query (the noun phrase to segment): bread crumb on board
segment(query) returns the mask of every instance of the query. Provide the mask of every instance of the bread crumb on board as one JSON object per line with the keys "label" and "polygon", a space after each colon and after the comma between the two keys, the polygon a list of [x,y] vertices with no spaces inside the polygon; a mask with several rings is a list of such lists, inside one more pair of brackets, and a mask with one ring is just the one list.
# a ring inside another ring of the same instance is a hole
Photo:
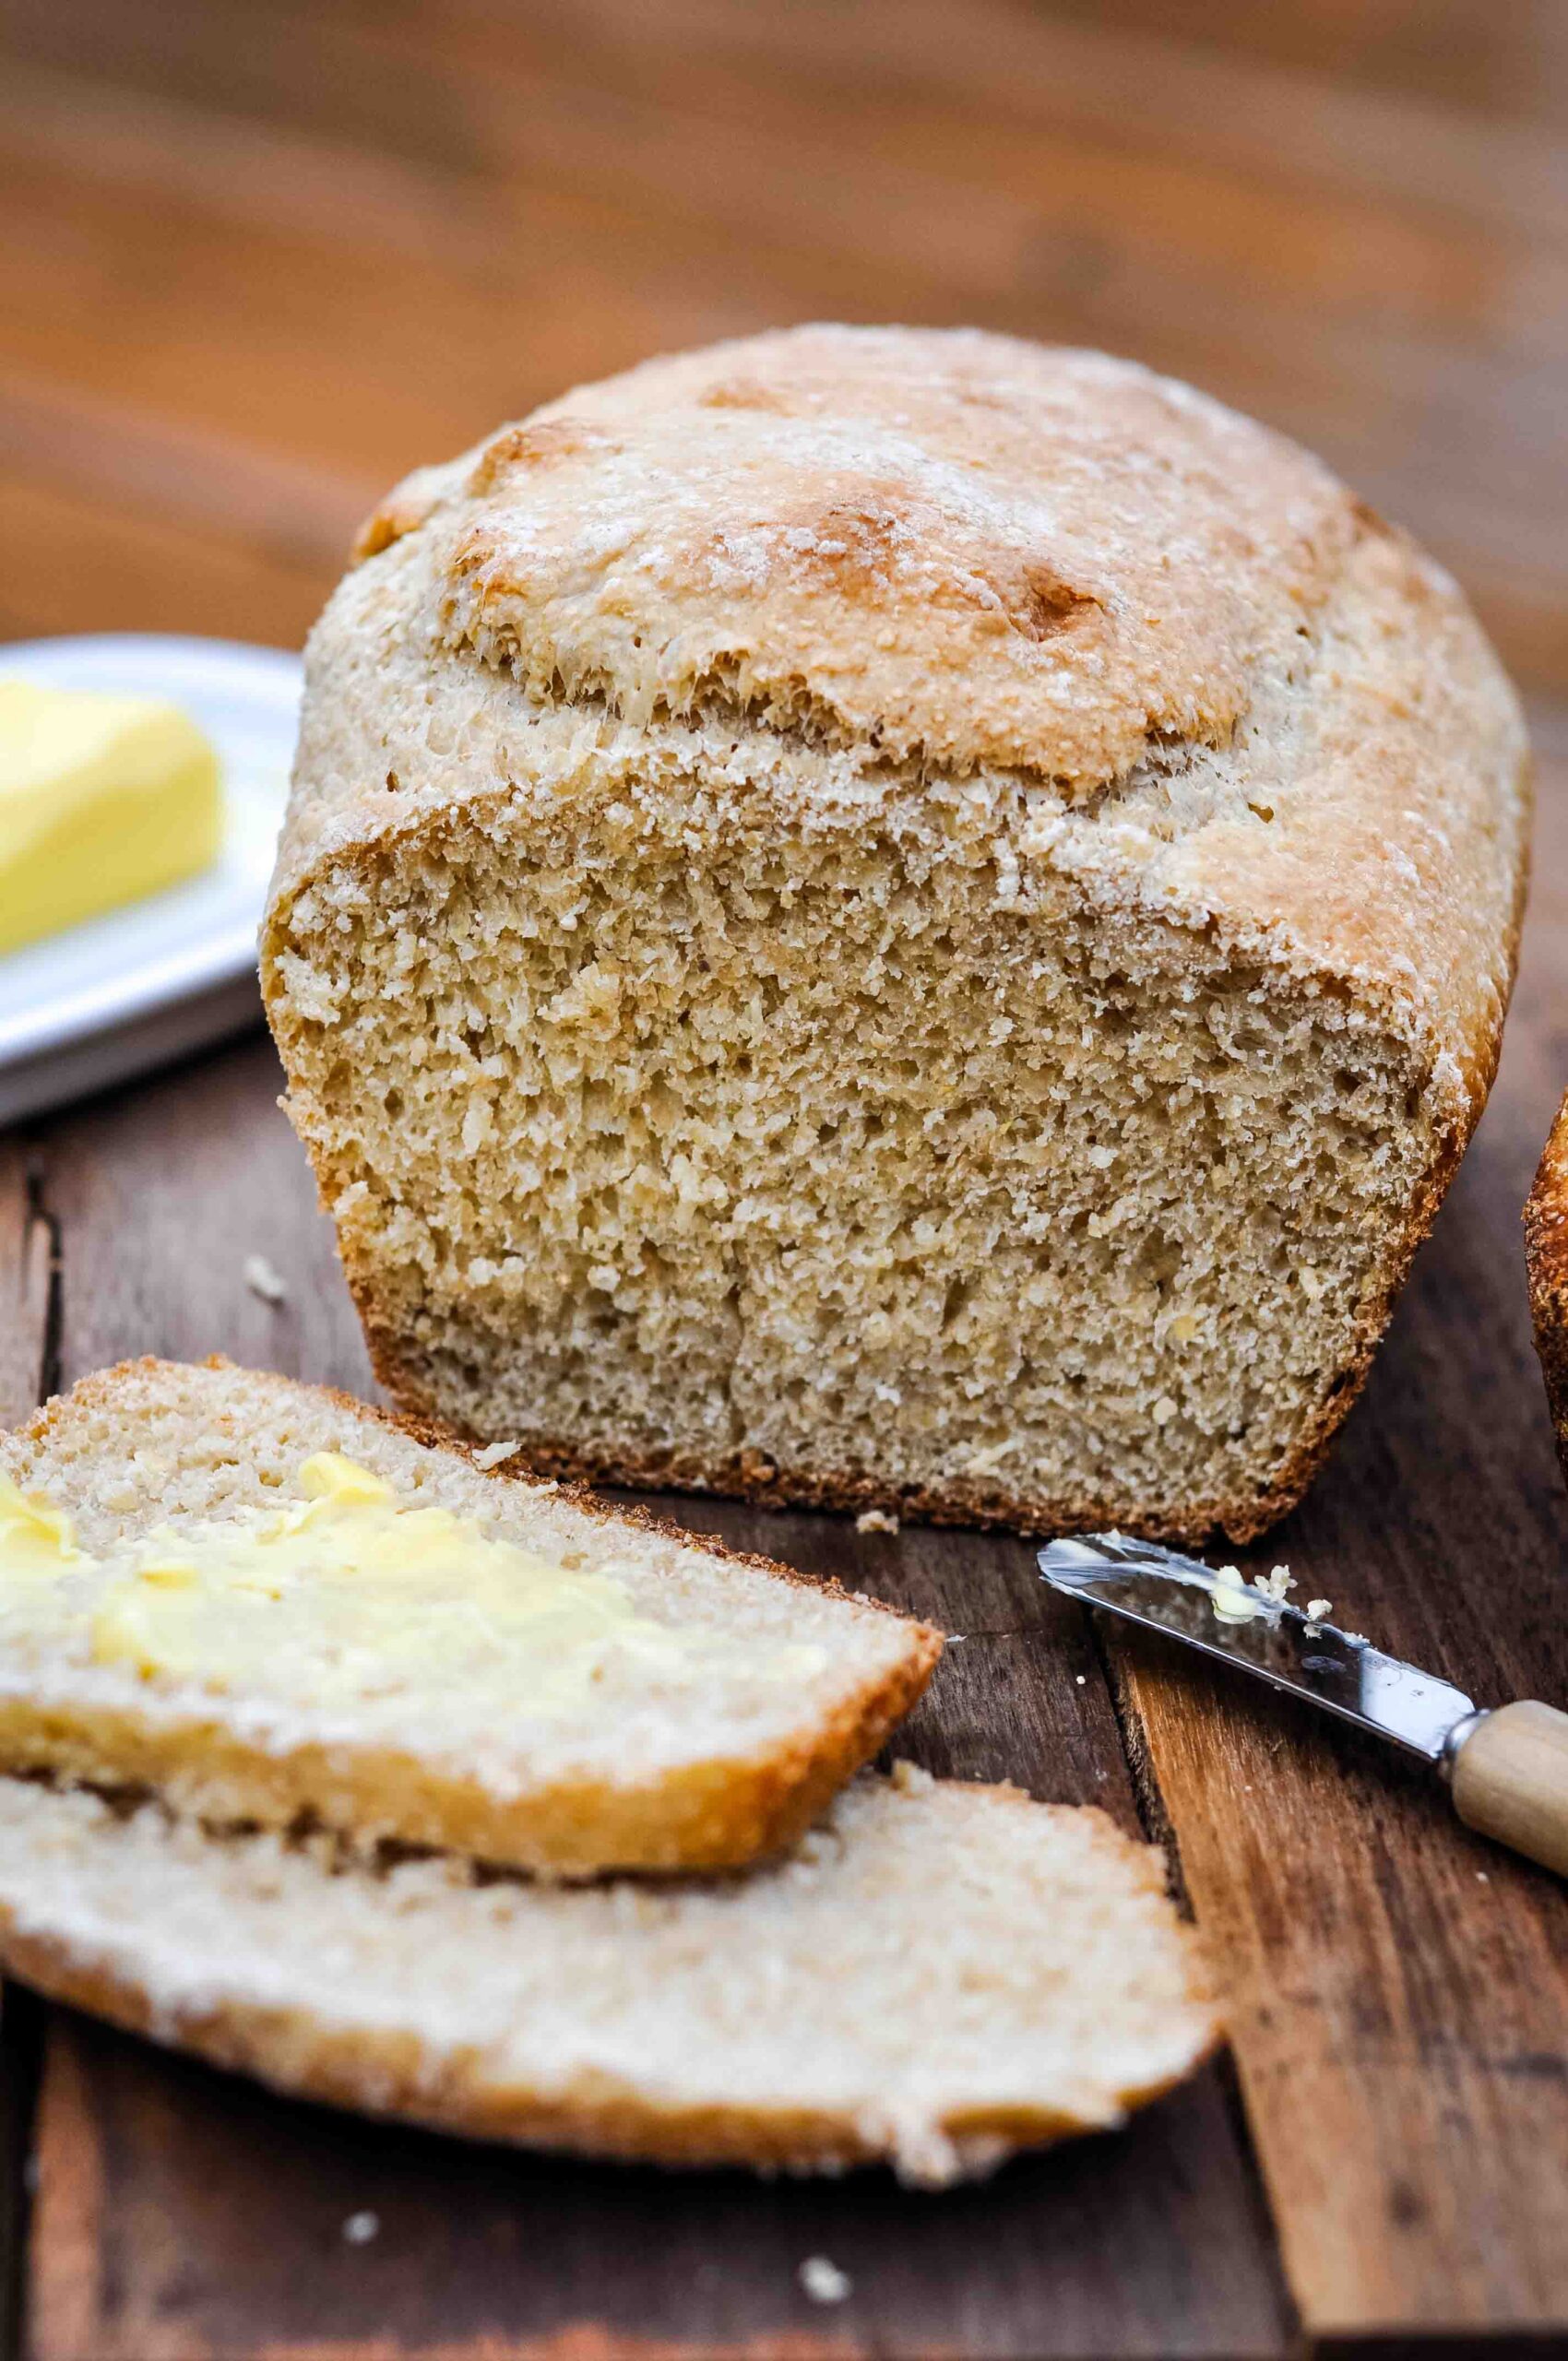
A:
{"label": "bread crumb on board", "polygon": [[849,2275],[825,2256],[815,2255],[804,2259],[799,2267],[797,2277],[802,2289],[812,2303],[835,2304],[844,2301],[852,2292],[852,2282]]}
{"label": "bread crumb on board", "polygon": [[356,2246],[368,2244],[377,2236],[381,2226],[379,2214],[371,2210],[365,2209],[352,2213],[342,2223],[341,2235],[345,2242]]}
{"label": "bread crumb on board", "polygon": [[895,1535],[901,1529],[897,1517],[877,1509],[869,1509],[860,1513],[855,1520],[856,1531],[862,1534],[874,1533]]}
{"label": "bread crumb on board", "polygon": [[288,1290],[285,1281],[267,1258],[258,1252],[252,1252],[245,1257],[243,1268],[244,1283],[248,1289],[259,1299],[272,1306],[280,1306],[287,1301]]}

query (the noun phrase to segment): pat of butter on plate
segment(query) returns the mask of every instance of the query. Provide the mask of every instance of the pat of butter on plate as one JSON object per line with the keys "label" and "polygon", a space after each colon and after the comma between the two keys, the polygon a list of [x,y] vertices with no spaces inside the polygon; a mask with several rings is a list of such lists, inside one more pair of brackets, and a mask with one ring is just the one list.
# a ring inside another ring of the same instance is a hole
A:
{"label": "pat of butter on plate", "polygon": [[49,688],[25,680],[0,678],[0,955],[198,874],[216,860],[223,829],[218,757],[208,739],[177,706],[161,698]]}

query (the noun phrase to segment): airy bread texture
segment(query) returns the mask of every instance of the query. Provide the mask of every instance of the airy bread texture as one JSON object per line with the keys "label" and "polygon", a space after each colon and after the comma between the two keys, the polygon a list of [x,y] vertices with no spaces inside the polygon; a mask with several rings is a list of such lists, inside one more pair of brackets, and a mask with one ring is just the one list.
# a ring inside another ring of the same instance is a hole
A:
{"label": "airy bread texture", "polygon": [[1306,454],[1185,387],[1104,356],[967,333],[811,327],[661,362],[574,393],[391,495],[312,638],[299,761],[262,947],[267,1011],[380,1377],[402,1406],[522,1444],[548,1470],[1040,1529],[1109,1524],[1170,1536],[1253,1536],[1294,1501],[1347,1409],[1491,1084],[1511,979],[1526,859],[1527,758],[1516,701],[1455,585]]}
{"label": "airy bread texture", "polygon": [[1568,1478],[1568,1099],[1565,1096],[1547,1144],[1525,1212],[1526,1252],[1535,1337],[1564,1471]]}
{"label": "airy bread texture", "polygon": [[1128,1840],[1098,1810],[1037,1806],[1010,1789],[942,1785],[909,1772],[854,1784],[794,1857],[735,1882],[573,1887],[484,1879],[443,1857],[372,1869],[266,1834],[211,1835],[148,1804],[128,1813],[96,1797],[0,1778],[0,1963],[41,1990],[297,2094],[475,2135],[626,2158],[819,2171],[886,2157],[907,2180],[938,2184],[987,2170],[1012,2150],[1108,2125],[1190,2070],[1218,2038],[1214,2004],[1192,1941],[1164,1893],[1160,1855]]}
{"label": "airy bread texture", "polygon": [[[607,1654],[586,1694],[545,1716],[511,1703],[480,1661],[453,1682],[420,1660],[374,1661],[327,1685],[281,1646],[262,1651],[243,1680],[218,1691],[199,1679],[143,1679],[135,1662],[95,1661],[89,1625],[64,1609],[77,1577],[22,1578],[23,1596],[0,1602],[0,1767],[152,1790],[212,1821],[286,1825],[307,1814],[363,1842],[392,1836],[567,1877],[618,1868],[667,1870],[737,1867],[793,1843],[923,1691],[941,1649],[939,1634],[863,1598],[563,1495],[555,1486],[479,1470],[464,1452],[410,1430],[338,1394],[215,1362],[197,1369],[146,1359],[89,1379],[0,1443],[0,1467],[71,1513],[81,1547],[96,1553],[165,1524],[179,1535],[292,1498],[303,1457],[339,1451],[392,1484],[410,1504],[451,1509],[555,1563],[604,1573],[626,1588],[639,1615],[675,1631],[700,1626],[732,1643],[731,1655],[681,1674]],[[754,1659],[777,1648],[807,1669],[770,1679]]]}

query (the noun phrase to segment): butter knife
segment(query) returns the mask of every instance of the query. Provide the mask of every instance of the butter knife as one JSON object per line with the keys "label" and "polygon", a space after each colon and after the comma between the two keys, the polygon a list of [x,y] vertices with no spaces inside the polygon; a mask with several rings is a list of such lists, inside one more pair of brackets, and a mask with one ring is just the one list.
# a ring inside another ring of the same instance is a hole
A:
{"label": "butter knife", "polygon": [[1376,1649],[1367,1642],[1243,1582],[1233,1569],[1218,1572],[1168,1548],[1112,1533],[1051,1542],[1038,1554],[1043,1579],[1064,1595],[1178,1639],[1422,1757],[1449,1786],[1457,1814],[1468,1826],[1568,1876],[1568,1714],[1538,1702],[1522,1701],[1488,1711],[1450,1684]]}

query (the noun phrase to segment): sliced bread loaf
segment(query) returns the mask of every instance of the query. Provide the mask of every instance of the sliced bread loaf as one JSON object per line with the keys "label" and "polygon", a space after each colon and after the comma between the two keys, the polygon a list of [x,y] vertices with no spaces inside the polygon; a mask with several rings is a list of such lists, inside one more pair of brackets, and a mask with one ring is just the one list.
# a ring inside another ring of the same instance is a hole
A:
{"label": "sliced bread loaf", "polygon": [[87,1380],[0,1447],[0,1767],[153,1789],[211,1821],[288,1824],[303,1814],[364,1838],[438,1845],[551,1874],[732,1867],[787,1845],[878,1745],[926,1684],[941,1647],[936,1632],[861,1598],[505,1473],[330,1392],[215,1363],[198,1369],[147,1360]]}
{"label": "sliced bread loaf", "polygon": [[267,1007],[380,1377],[405,1407],[524,1444],[551,1471],[1018,1525],[1251,1536],[1296,1500],[1358,1389],[1406,1271],[1487,1097],[1512,977],[1528,812],[1525,740],[1516,699],[1455,585],[1309,455],[1182,386],[1104,356],[968,333],[812,326],[659,362],[574,392],[390,496],[312,638],[298,765],[262,947]]}
{"label": "sliced bread loaf", "polygon": [[1535,1337],[1564,1471],[1568,1477],[1568,1100],[1565,1097],[1551,1131],[1525,1211],[1526,1252]]}
{"label": "sliced bread loaf", "polygon": [[1012,2150],[1108,2124],[1187,2072],[1218,2037],[1214,2004],[1191,1939],[1165,1895],[1159,1854],[1128,1840],[1098,1810],[1038,1806],[1009,1788],[963,1786],[909,1773],[853,1784],[794,1856],[738,1880],[568,1887],[491,1878],[441,1857],[379,1869],[265,1833],[215,1835],[148,1804],[126,1812],[91,1795],[0,1778],[0,1964],[41,1990],[294,2093],[476,2135],[627,2158],[808,2170],[887,2157],[907,2179],[936,2184],[987,2169]]}

